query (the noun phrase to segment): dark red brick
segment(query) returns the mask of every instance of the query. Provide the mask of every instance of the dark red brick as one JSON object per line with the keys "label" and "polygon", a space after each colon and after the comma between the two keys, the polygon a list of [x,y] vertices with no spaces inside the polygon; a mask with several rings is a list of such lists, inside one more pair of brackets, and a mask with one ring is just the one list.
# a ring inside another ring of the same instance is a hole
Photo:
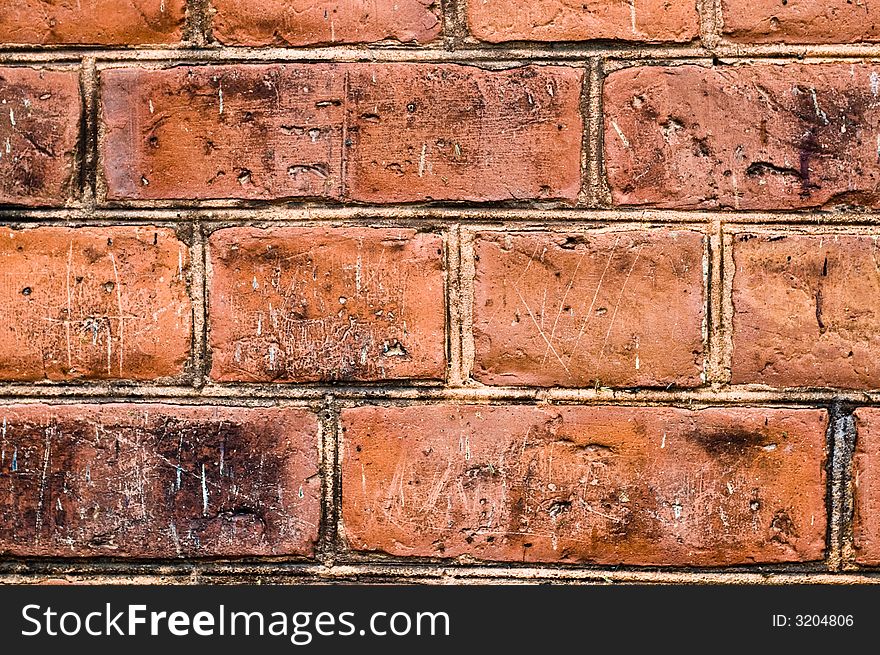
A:
{"label": "dark red brick", "polygon": [[56,71],[19,67],[0,68],[0,204],[13,204],[30,206],[63,205],[75,195],[74,181],[75,160],[80,127],[81,105],[77,72],[71,71]]}
{"label": "dark red brick", "polygon": [[381,203],[438,200],[576,199],[580,186],[581,117],[579,107],[583,71],[561,67],[530,67],[492,72],[468,66],[405,64],[315,64],[303,65],[179,67],[165,70],[120,69],[103,72],[103,167],[109,200],[162,199],[271,199],[316,197]]}
{"label": "dark red brick", "polygon": [[304,410],[285,408],[224,408],[118,404],[52,406],[37,404],[0,407],[0,504],[5,518],[0,527],[0,554],[16,556],[157,558],[268,555],[311,555],[314,551],[320,513],[316,417]]}
{"label": "dark red brick", "polygon": [[849,205],[880,207],[880,170],[877,166],[877,134],[880,129],[880,69],[866,64],[752,64],[739,66],[702,67],[697,65],[632,67],[610,74],[605,85],[605,160],[614,203],[672,208],[795,209]]}

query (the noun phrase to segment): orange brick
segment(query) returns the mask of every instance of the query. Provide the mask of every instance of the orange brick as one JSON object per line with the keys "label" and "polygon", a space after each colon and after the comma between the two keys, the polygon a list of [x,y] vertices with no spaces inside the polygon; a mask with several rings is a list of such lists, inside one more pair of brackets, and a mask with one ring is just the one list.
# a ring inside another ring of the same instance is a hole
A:
{"label": "orange brick", "polygon": [[504,561],[682,566],[702,566],[819,560],[825,549],[825,434],[828,419],[825,411],[753,408],[688,410],[656,407],[551,407],[434,405],[401,407],[365,407],[343,410],[342,512],[345,535],[352,549],[412,557],[467,557]]}
{"label": "orange brick", "polygon": [[475,378],[484,384],[587,386],[693,386],[700,383],[704,362],[702,327],[704,316],[703,265],[704,235],[687,231],[659,230],[560,234],[541,232],[479,234],[474,248],[477,257],[474,306]]}
{"label": "orange brick", "polygon": [[0,331],[0,379],[17,381],[95,379],[149,380],[182,374],[190,353],[192,334],[192,306],[188,295],[189,251],[170,229],[147,227],[74,228],[42,227],[22,230],[0,229],[0,298],[5,309]]}
{"label": "orange brick", "polygon": [[210,319],[210,340],[212,351],[212,378],[219,381],[266,381],[293,382],[339,380],[442,379],[445,372],[445,313],[442,243],[440,236],[408,229],[367,229],[280,228],[268,230],[233,228],[218,231],[211,236]]}

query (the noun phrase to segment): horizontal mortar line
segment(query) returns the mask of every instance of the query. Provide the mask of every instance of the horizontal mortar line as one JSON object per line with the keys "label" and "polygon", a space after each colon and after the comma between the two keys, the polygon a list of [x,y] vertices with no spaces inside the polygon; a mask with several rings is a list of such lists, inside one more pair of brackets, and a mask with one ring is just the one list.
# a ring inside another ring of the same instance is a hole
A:
{"label": "horizontal mortar line", "polygon": [[159,401],[183,404],[209,404],[222,401],[228,404],[265,405],[274,402],[315,403],[329,396],[341,401],[401,402],[420,401],[428,403],[454,402],[463,404],[490,403],[586,404],[672,405],[683,406],[744,405],[825,405],[838,401],[862,405],[880,405],[880,391],[824,390],[778,390],[737,387],[714,390],[710,388],[669,390],[649,389],[481,387],[405,386],[389,386],[386,382],[375,385],[250,385],[246,384],[208,385],[200,389],[187,386],[133,385],[96,385],[0,384],[0,403],[47,402],[66,404],[82,402],[115,403],[133,401]]}
{"label": "horizontal mortar line", "polygon": [[573,42],[492,44],[469,44],[460,49],[451,49],[438,45],[415,47],[387,45],[310,47],[248,47],[222,46],[198,48],[183,44],[177,47],[119,48],[48,46],[0,48],[0,63],[40,63],[44,64],[77,62],[86,57],[93,57],[100,63],[129,63],[152,62],[163,64],[197,63],[354,62],[423,62],[454,63],[481,62],[491,64],[519,63],[534,61],[577,61],[595,58],[626,60],[659,60],[710,59],[741,60],[784,58],[811,59],[865,59],[880,58],[880,44],[742,44],[726,41],[711,49],[692,43],[679,44],[619,43],[602,42],[588,43]]}
{"label": "horizontal mortar line", "polygon": [[150,567],[138,566],[135,571],[125,565],[112,572],[83,565],[67,565],[60,571],[39,570],[13,573],[0,573],[0,584],[25,583],[48,579],[87,579],[93,583],[122,584],[147,584],[151,582],[178,582],[194,581],[202,577],[232,582],[238,578],[271,577],[292,582],[357,579],[417,580],[428,583],[471,583],[508,581],[527,584],[542,581],[581,583],[752,584],[776,585],[787,584],[877,584],[879,574],[874,571],[831,573],[812,571],[775,571],[751,572],[718,570],[714,571],[658,570],[643,571],[614,568],[556,568],[549,566],[528,567],[415,565],[347,564],[331,566],[316,565],[293,568],[271,564],[257,567],[229,563],[213,567],[195,563],[181,563],[178,567],[159,565]]}
{"label": "horizontal mortar line", "polygon": [[314,222],[357,220],[468,221],[495,225],[510,221],[553,222],[565,223],[573,221],[602,223],[609,222],[650,223],[710,223],[718,219],[726,225],[778,224],[813,226],[880,226],[880,211],[838,211],[816,210],[788,211],[729,211],[623,208],[581,208],[577,207],[541,208],[430,206],[292,206],[288,205],[163,207],[143,206],[104,207],[95,209],[75,208],[50,208],[44,209],[5,207],[0,208],[0,223],[52,221],[84,223],[131,220],[173,222],[197,220],[209,223],[226,222]]}

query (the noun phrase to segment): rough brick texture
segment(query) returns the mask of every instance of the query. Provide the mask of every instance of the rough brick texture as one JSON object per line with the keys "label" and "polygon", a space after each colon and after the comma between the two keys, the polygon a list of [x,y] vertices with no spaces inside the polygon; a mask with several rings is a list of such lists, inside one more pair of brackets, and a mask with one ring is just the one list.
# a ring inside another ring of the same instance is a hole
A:
{"label": "rough brick texture", "polygon": [[862,0],[800,0],[796,1],[766,0],[722,0],[724,34],[731,39],[744,42],[763,43],[841,43],[872,42],[880,40],[880,11],[873,3]]}
{"label": "rough brick texture", "polygon": [[311,555],[318,532],[320,483],[317,474],[317,421],[313,415],[301,409],[186,408],[177,406],[112,404],[95,406],[12,405],[0,408],[0,504],[5,518],[0,527],[0,554],[69,557],[98,556],[157,558],[252,555]]}
{"label": "rough brick texture", "polygon": [[41,380],[110,379],[148,380],[182,374],[189,355],[192,335],[192,306],[188,295],[189,251],[168,228],[137,227],[91,228],[43,227],[23,230],[3,229],[0,233],[0,298],[4,311],[0,326],[0,380],[31,381]]}
{"label": "rough brick texture", "polygon": [[497,72],[455,65],[316,65],[181,67],[167,70],[123,69],[102,73],[104,130],[103,159],[109,199],[265,199],[315,197],[384,203],[441,199],[473,201],[576,198],[580,188],[580,149],[582,126],[579,104],[583,74],[573,67],[529,67]]}
{"label": "rough brick texture", "polygon": [[295,382],[329,380],[442,379],[445,372],[445,318],[443,260],[443,243],[440,236],[411,230],[287,228],[268,230],[236,228],[218,231],[211,238],[210,334],[213,379],[224,381],[270,381]]}
{"label": "rough brick texture", "polygon": [[388,39],[401,42],[429,43],[440,35],[439,3],[432,0],[381,0],[377,2],[348,2],[341,0],[274,0],[261,3],[257,12],[254,5],[244,0],[211,0],[215,13],[212,22],[212,35],[218,42],[229,45],[289,45],[293,46],[342,43],[371,43]]}
{"label": "rough brick texture", "polygon": [[620,205],[644,205],[674,208],[779,209],[849,205],[880,206],[880,171],[877,167],[877,133],[880,128],[880,68],[855,63],[818,65],[762,64],[710,68],[692,65],[669,67],[635,67],[610,74],[605,85],[605,160],[614,202]]}
{"label": "rough brick texture", "polygon": [[595,39],[615,39],[641,42],[690,41],[699,34],[699,20],[695,2],[691,0],[599,0],[587,3],[564,0],[469,0],[467,4],[470,31],[476,38],[491,42],[518,41],[577,41]]}
{"label": "rough brick texture", "polygon": [[856,451],[854,455],[854,477],[853,481],[854,499],[854,543],[857,561],[862,564],[875,566],[880,565],[880,474],[880,411],[876,408],[860,408],[855,412],[857,433]]}
{"label": "rough brick texture", "polygon": [[0,67],[0,204],[39,205],[62,205],[74,195],[73,178],[80,125],[81,106],[78,77],[75,71],[54,71],[29,68]]}
{"label": "rough brick texture", "polygon": [[474,303],[475,379],[487,384],[588,386],[692,386],[700,383],[705,349],[702,341],[704,236],[696,232],[662,230],[655,232],[556,233],[480,233],[474,247],[477,260]]}
{"label": "rough brick texture", "polygon": [[181,40],[186,0],[16,0],[3,3],[0,7],[0,44],[61,45],[65,44],[84,45],[93,44],[106,45],[172,44]]}
{"label": "rough brick texture", "polygon": [[578,408],[480,407],[454,405],[425,407],[365,407],[344,411],[343,522],[350,547],[407,556],[450,557],[465,555],[486,560],[706,566],[758,562],[810,561],[822,557],[825,537],[825,413],[821,411],[746,408],[693,411],[669,408],[582,407]]}
{"label": "rough brick texture", "polygon": [[827,387],[873,389],[880,387],[880,313],[877,309],[880,298],[880,280],[878,272],[878,245],[874,236],[832,235],[797,235],[740,233],[732,239],[735,268],[733,287],[733,339],[732,382],[759,384],[782,387]]}

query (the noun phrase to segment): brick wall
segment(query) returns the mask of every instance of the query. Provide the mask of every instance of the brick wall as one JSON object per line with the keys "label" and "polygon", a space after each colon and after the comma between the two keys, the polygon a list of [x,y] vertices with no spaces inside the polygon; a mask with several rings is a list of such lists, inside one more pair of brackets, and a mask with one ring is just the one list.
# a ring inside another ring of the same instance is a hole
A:
{"label": "brick wall", "polygon": [[880,13],[865,2],[599,0],[586,6],[555,0],[403,0],[360,3],[312,0],[84,0],[76,4],[26,0],[0,7],[0,250],[0,573],[5,580],[474,579],[860,581],[880,563],[880,254],[877,246],[880,165]]}

